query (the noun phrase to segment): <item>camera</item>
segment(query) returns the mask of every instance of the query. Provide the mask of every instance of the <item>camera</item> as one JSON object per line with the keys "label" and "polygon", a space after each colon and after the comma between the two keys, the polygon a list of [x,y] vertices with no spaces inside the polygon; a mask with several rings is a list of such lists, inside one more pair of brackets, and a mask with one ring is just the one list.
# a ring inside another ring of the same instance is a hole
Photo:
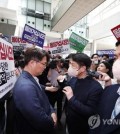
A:
{"label": "camera", "polygon": [[103,75],[98,73],[97,71],[88,71],[88,75],[92,77],[96,77],[94,78],[99,79],[99,78],[100,74],[101,76]]}
{"label": "camera", "polygon": [[51,87],[53,85],[50,83],[46,83],[47,88],[48,87]]}
{"label": "camera", "polygon": [[58,68],[57,67],[57,63],[58,61],[57,60],[53,60],[49,63],[49,67],[52,69]]}

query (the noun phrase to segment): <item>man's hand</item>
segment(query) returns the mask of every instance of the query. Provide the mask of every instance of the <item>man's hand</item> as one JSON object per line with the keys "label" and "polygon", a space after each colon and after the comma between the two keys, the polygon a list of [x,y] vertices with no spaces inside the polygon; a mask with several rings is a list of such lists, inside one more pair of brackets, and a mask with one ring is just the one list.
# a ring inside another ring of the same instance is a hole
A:
{"label": "man's hand", "polygon": [[65,94],[68,100],[73,96],[73,92],[71,87],[70,86],[66,86],[63,90],[63,91]]}
{"label": "man's hand", "polygon": [[109,75],[105,73],[103,73],[99,71],[97,72],[101,74],[99,77],[100,82],[101,81],[105,81],[105,87],[109,86],[113,83],[111,83],[111,79]]}
{"label": "man's hand", "polygon": [[53,120],[54,124],[55,127],[57,123],[57,115],[54,113],[52,113],[51,116]]}
{"label": "man's hand", "polygon": [[57,78],[57,79],[59,82],[63,82],[66,77],[65,75],[59,75]]}
{"label": "man's hand", "polygon": [[103,81],[107,82],[111,80],[110,76],[107,74],[100,71],[96,71],[100,74],[102,75],[99,76],[99,80],[102,81]]}
{"label": "man's hand", "polygon": [[59,89],[58,88],[53,86],[48,87],[47,85],[45,88],[46,91],[55,92]]}

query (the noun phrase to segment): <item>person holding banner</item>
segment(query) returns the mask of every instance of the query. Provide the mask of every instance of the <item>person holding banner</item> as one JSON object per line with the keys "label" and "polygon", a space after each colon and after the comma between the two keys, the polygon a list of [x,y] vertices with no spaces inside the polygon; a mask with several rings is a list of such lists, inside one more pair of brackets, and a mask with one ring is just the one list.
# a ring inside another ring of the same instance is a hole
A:
{"label": "person holding banner", "polygon": [[44,86],[40,85],[36,76],[41,75],[44,70],[46,67],[48,60],[49,62],[49,57],[47,53],[45,51],[35,48],[28,48],[25,53],[24,57],[25,65],[24,70],[18,79],[14,87],[13,92],[13,96],[15,105],[16,127],[16,129],[17,133],[22,134],[53,134],[53,131],[57,121],[57,118],[55,113],[48,100],[44,91]]}

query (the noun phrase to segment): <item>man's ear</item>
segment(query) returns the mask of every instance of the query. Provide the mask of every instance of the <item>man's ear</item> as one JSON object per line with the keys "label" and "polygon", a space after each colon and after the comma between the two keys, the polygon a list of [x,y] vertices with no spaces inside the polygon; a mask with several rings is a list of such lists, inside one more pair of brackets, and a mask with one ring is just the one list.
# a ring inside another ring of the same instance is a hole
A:
{"label": "man's ear", "polygon": [[35,61],[34,60],[30,60],[28,64],[32,67],[34,64],[35,66]]}
{"label": "man's ear", "polygon": [[86,70],[86,66],[82,66],[81,68],[81,72],[85,72]]}
{"label": "man's ear", "polygon": [[32,64],[35,62],[34,60],[30,60],[29,63]]}

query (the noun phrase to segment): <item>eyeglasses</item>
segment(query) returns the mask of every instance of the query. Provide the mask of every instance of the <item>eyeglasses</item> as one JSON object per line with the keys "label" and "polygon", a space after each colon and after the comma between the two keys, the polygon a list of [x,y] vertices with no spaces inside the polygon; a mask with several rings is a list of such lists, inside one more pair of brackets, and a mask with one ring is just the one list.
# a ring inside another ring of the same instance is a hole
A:
{"label": "eyeglasses", "polygon": [[44,66],[46,67],[48,65],[46,63],[38,62],[40,63]]}
{"label": "eyeglasses", "polygon": [[47,63],[42,63],[41,61],[37,61],[35,62],[42,64],[45,68],[47,65]]}

